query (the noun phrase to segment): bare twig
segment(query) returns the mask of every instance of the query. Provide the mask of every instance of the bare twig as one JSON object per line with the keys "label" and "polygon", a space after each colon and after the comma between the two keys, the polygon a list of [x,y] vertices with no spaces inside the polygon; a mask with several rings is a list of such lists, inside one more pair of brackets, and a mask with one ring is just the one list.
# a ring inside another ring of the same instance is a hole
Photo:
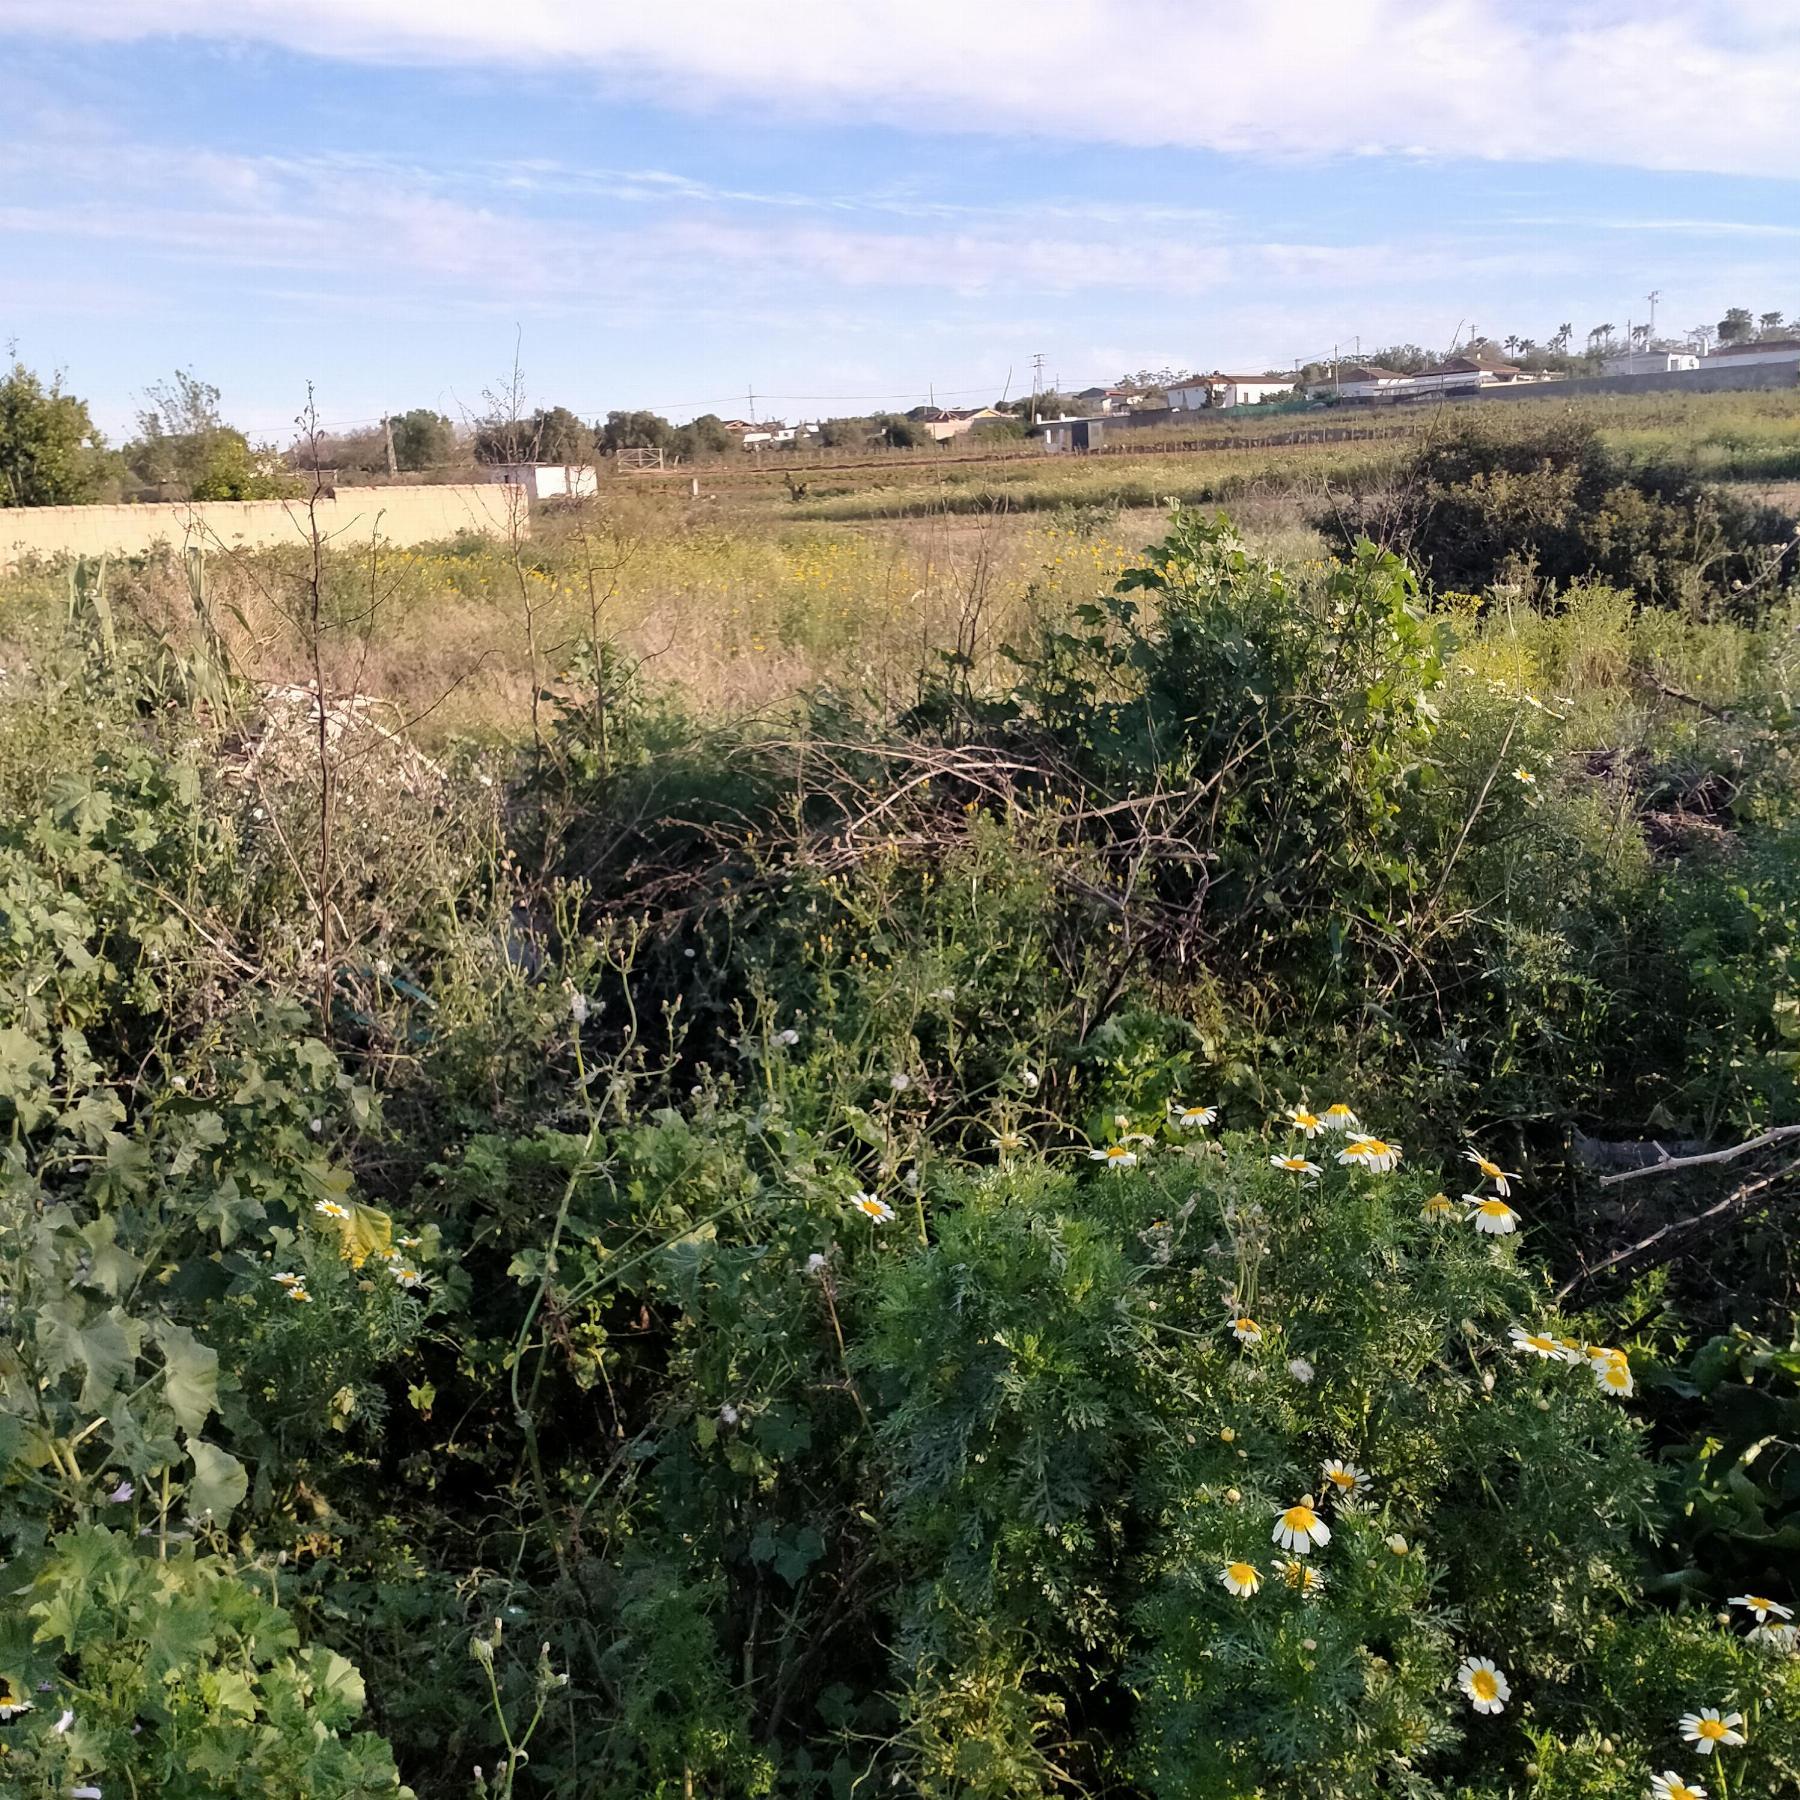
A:
{"label": "bare twig", "polygon": [[1731,1162],[1744,1155],[1800,1136],[1800,1124],[1770,1128],[1751,1140],[1720,1150],[1678,1157],[1671,1157],[1656,1144],[1659,1160],[1599,1177],[1599,1186],[1606,1187],[1645,1176],[1679,1172],[1694,1168]]}
{"label": "bare twig", "polygon": [[[1579,1271],[1557,1290],[1556,1299],[1560,1301],[1585,1282],[1609,1270],[1644,1257],[1659,1244],[1677,1245],[1705,1225],[1722,1223],[1746,1210],[1749,1203],[1800,1170],[1800,1160],[1743,1184],[1700,1213],[1684,1219],[1670,1221],[1636,1242],[1620,1249],[1593,1266]],[[1677,1166],[1673,1158],[1670,1163],[1625,1173],[1630,1174],[1660,1172],[1663,1168]],[[1697,1163],[1717,1162],[1730,1153],[1684,1160]],[[1624,1174],[1609,1179],[1625,1179]]]}

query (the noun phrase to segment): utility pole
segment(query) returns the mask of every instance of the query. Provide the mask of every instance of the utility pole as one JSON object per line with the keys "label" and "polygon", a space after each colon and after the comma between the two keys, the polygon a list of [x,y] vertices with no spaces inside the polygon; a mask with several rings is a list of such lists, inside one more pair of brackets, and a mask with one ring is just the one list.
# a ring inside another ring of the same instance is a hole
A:
{"label": "utility pole", "polygon": [[397,474],[397,460],[393,434],[391,417],[384,416],[382,422],[384,434],[387,471],[391,477]]}
{"label": "utility pole", "polygon": [[1042,378],[1045,353],[1035,353],[1032,358],[1033,370],[1033,383],[1030,407],[1030,421],[1034,426],[1037,421],[1037,409],[1039,396],[1042,390]]}
{"label": "utility pole", "polygon": [[1647,297],[1650,309],[1649,325],[1648,327],[1650,340],[1654,341],[1655,333],[1655,312],[1657,304],[1661,296],[1659,290],[1652,290]]}
{"label": "utility pole", "polygon": [[747,388],[747,409],[752,425],[757,422],[753,384]]}

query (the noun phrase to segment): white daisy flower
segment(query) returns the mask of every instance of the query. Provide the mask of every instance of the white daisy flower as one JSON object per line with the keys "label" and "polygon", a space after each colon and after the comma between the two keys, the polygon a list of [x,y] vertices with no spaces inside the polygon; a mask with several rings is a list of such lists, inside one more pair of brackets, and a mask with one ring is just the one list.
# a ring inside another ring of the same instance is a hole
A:
{"label": "white daisy flower", "polygon": [[1327,1585],[1326,1578],[1322,1572],[1304,1562],[1288,1559],[1282,1565],[1281,1571],[1286,1585],[1298,1591],[1303,1599],[1314,1600],[1323,1594]]}
{"label": "white daisy flower", "polygon": [[1708,1800],[1707,1788],[1696,1782],[1685,1782],[1672,1770],[1651,1777],[1651,1800]]}
{"label": "white daisy flower", "polygon": [[1516,1232],[1519,1216],[1506,1201],[1497,1197],[1477,1194],[1464,1194],[1461,1199],[1469,1209],[1467,1216],[1478,1232],[1490,1235],[1507,1235]]}
{"label": "white daisy flower", "polygon": [[1404,1557],[1409,1554],[1409,1545],[1407,1539],[1401,1534],[1390,1534],[1383,1539],[1384,1544],[1396,1557]]}
{"label": "white daisy flower", "polygon": [[11,1677],[0,1675],[0,1722],[8,1721],[33,1709],[34,1704]]}
{"label": "white daisy flower", "polygon": [[1370,1485],[1370,1477],[1356,1465],[1337,1459],[1330,1459],[1323,1464],[1322,1472],[1329,1489],[1340,1496],[1353,1495],[1367,1489]]}
{"label": "white daisy flower", "polygon": [[1794,1616],[1793,1608],[1771,1599],[1747,1593],[1731,1597],[1729,1604],[1742,1607],[1754,1614],[1758,1624],[1765,1624],[1771,1615],[1783,1621],[1791,1620]]}
{"label": "white daisy flower", "polygon": [[1089,1151],[1089,1160],[1104,1164],[1115,1173],[1135,1166],[1138,1158],[1135,1152],[1120,1143]]}
{"label": "white daisy flower", "polygon": [[1535,1355],[1546,1360],[1564,1361],[1564,1352],[1558,1340],[1544,1334],[1528,1332],[1522,1327],[1515,1324],[1510,1329],[1510,1339],[1513,1348],[1521,1353]]}
{"label": "white daisy flower", "polygon": [[878,1226],[893,1220],[894,1210],[888,1203],[871,1193],[860,1191],[850,1197],[850,1206]]}
{"label": "white daisy flower", "polygon": [[1376,1172],[1391,1172],[1402,1158],[1401,1145],[1374,1137],[1357,1136],[1350,1140],[1336,1158],[1340,1164],[1363,1167]]}
{"label": "white daisy flower", "polygon": [[1537,785],[1538,777],[1534,772],[1521,765],[1512,772],[1513,779],[1528,790],[1533,788]]}
{"label": "white daisy flower", "polygon": [[1322,1172],[1319,1165],[1302,1156],[1294,1155],[1285,1156],[1275,1155],[1270,1157],[1270,1164],[1275,1168],[1295,1174],[1307,1180],[1317,1179]]}
{"label": "white daisy flower", "polygon": [[1321,1116],[1325,1129],[1340,1132],[1348,1132],[1360,1130],[1360,1122],[1353,1110],[1343,1103],[1333,1103],[1327,1107]]}
{"label": "white daisy flower", "polygon": [[1010,1130],[1000,1130],[990,1140],[990,1147],[1004,1155],[1015,1153],[1023,1148],[1025,1141],[1021,1133]]}
{"label": "white daisy flower", "polygon": [[796,1029],[786,1028],[774,1033],[774,1042],[778,1045],[785,1047],[794,1047],[800,1042],[800,1034]]}
{"label": "white daisy flower", "polygon": [[1634,1391],[1634,1384],[1626,1355],[1617,1349],[1589,1348],[1588,1359],[1598,1385],[1603,1392],[1622,1397],[1630,1397]]}
{"label": "white daisy flower", "polygon": [[1467,1658],[1457,1671],[1458,1684],[1480,1714],[1499,1714],[1510,1697],[1510,1686],[1507,1678],[1489,1658]]}
{"label": "white daisy flower", "polygon": [[1220,1572],[1220,1582],[1235,1596],[1241,1598],[1251,1597],[1259,1590],[1261,1583],[1260,1573],[1254,1566],[1246,1562],[1238,1561],[1226,1565]]}
{"label": "white daisy flower", "polygon": [[350,1210],[337,1201],[329,1199],[321,1199],[315,1202],[314,1210],[317,1214],[336,1220],[349,1220]]}
{"label": "white daisy flower", "polygon": [[1232,1319],[1233,1335],[1239,1342],[1254,1346],[1262,1341],[1263,1334],[1262,1329],[1253,1318],[1246,1315],[1239,1315]]}
{"label": "white daisy flower", "polygon": [[1301,1556],[1307,1555],[1315,1547],[1321,1547],[1330,1541],[1331,1531],[1317,1513],[1309,1498],[1277,1513],[1272,1539],[1278,1546]]}
{"label": "white daisy flower", "polygon": [[313,1297],[305,1286],[300,1284],[296,1284],[283,1290],[287,1297],[294,1302],[309,1304],[313,1302]]}
{"label": "white daisy flower", "polygon": [[277,1284],[284,1287],[291,1287],[303,1284],[304,1277],[296,1273],[284,1271],[275,1273],[270,1278]]}
{"label": "white daisy flower", "polygon": [[1505,1171],[1497,1164],[1484,1157],[1479,1151],[1471,1147],[1463,1153],[1464,1159],[1474,1165],[1483,1177],[1493,1182],[1498,1192],[1503,1196],[1511,1194],[1510,1182],[1523,1179],[1518,1173]]}
{"label": "white daisy flower", "polygon": [[1747,1634],[1747,1641],[1754,1642],[1784,1654],[1794,1655],[1800,1647],[1800,1630],[1791,1624],[1763,1624],[1755,1627]]}
{"label": "white daisy flower", "polygon": [[1171,1102],[1169,1108],[1172,1120],[1181,1130],[1194,1130],[1213,1125],[1218,1115],[1218,1107]]}
{"label": "white daisy flower", "polygon": [[1446,1193],[1438,1192],[1427,1198],[1421,1207],[1420,1218],[1426,1222],[1440,1222],[1455,1217],[1455,1208]]}
{"label": "white daisy flower", "polygon": [[404,1261],[390,1263],[390,1271],[398,1285],[407,1290],[421,1290],[425,1288],[426,1282],[420,1270]]}
{"label": "white daisy flower", "polygon": [[1706,1707],[1683,1715],[1678,1722],[1678,1728],[1684,1739],[1693,1745],[1698,1754],[1711,1755],[1720,1747],[1740,1747],[1747,1741],[1742,1730],[1743,1715],[1736,1711],[1722,1713],[1717,1707]]}
{"label": "white daisy flower", "polygon": [[1311,1139],[1328,1128],[1323,1118],[1302,1107],[1293,1107],[1288,1110],[1287,1121],[1292,1128],[1303,1133],[1306,1138]]}

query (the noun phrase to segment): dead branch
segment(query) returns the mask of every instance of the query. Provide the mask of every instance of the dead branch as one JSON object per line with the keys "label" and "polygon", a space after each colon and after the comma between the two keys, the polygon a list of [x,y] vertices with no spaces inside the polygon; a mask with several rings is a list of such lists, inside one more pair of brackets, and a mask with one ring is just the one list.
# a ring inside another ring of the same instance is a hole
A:
{"label": "dead branch", "polygon": [[1607,1187],[1644,1176],[1678,1172],[1699,1167],[1727,1163],[1747,1154],[1800,1136],[1800,1124],[1771,1128],[1753,1139],[1725,1149],[1680,1157],[1671,1156],[1658,1145],[1650,1146],[1659,1152],[1659,1160],[1602,1176],[1598,1185]]}
{"label": "dead branch", "polygon": [[[1555,1298],[1561,1302],[1579,1285],[1607,1271],[1645,1256],[1660,1243],[1668,1247],[1658,1261],[1667,1260],[1677,1247],[1703,1226],[1721,1224],[1743,1213],[1752,1201],[1793,1174],[1800,1173],[1800,1160],[1743,1184],[1697,1215],[1668,1222],[1637,1242],[1618,1250],[1591,1268],[1584,1268],[1558,1288]],[[1676,1165],[1672,1162],[1629,1173],[1657,1172]],[[1689,1159],[1696,1162],[1717,1162],[1720,1156]],[[1793,1135],[1794,1128],[1782,1135]]]}

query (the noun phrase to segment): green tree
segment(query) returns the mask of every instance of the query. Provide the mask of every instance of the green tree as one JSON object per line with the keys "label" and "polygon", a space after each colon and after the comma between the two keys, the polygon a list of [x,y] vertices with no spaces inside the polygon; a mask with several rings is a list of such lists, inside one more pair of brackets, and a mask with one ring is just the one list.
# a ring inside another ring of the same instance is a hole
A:
{"label": "green tree", "polygon": [[48,383],[16,360],[9,374],[0,380],[0,506],[34,506],[85,502],[94,499],[104,470],[104,441],[90,419],[85,401],[62,391],[60,376],[53,376]]}
{"label": "green tree", "polygon": [[1759,334],[1764,335],[1772,334],[1783,328],[1783,315],[1778,309],[1761,313],[1758,317]]}
{"label": "green tree", "polygon": [[416,408],[392,418],[390,422],[397,467],[403,471],[417,471],[441,466],[456,460],[458,449],[454,427],[447,417],[431,409]]}
{"label": "green tree", "polygon": [[174,487],[193,500],[246,500],[282,497],[298,490],[298,481],[281,468],[276,454],[252,448],[244,433],[224,422],[220,410],[220,390],[191,371],[177,369],[170,379],[153,385],[145,391],[146,406],[138,413],[139,436],[125,451],[130,471],[146,484]]}
{"label": "green tree", "polygon": [[1740,343],[1754,336],[1755,324],[1752,314],[1747,308],[1733,307],[1719,320],[1716,329],[1720,344]]}
{"label": "green tree", "polygon": [[736,441],[716,414],[707,413],[674,430],[669,448],[685,459],[692,460],[699,456],[725,454],[736,448]]}
{"label": "green tree", "polygon": [[676,433],[668,420],[650,411],[615,410],[608,413],[601,434],[601,446],[606,453],[613,454],[625,449],[671,449]]}

